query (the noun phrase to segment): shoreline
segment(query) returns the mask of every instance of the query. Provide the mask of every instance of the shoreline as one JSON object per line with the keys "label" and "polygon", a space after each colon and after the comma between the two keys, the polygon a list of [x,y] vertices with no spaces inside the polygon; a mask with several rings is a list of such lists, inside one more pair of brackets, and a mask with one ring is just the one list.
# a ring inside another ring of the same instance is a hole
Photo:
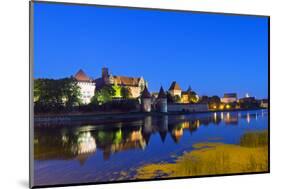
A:
{"label": "shoreline", "polygon": [[99,121],[114,120],[133,119],[142,118],[148,116],[159,116],[180,115],[188,115],[205,113],[220,112],[230,112],[245,111],[258,110],[262,110],[266,108],[252,108],[250,109],[239,109],[217,110],[213,110],[197,112],[169,112],[165,113],[157,112],[124,112],[112,113],[96,114],[90,113],[68,114],[62,114],[54,115],[56,114],[42,115],[35,115],[34,118],[34,127],[42,125],[40,124],[51,123],[57,123],[59,124],[83,121]]}

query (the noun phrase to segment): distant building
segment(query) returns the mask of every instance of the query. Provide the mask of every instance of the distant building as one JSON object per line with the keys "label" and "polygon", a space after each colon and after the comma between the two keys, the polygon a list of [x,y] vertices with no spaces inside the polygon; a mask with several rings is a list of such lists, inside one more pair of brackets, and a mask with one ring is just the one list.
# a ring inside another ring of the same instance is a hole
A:
{"label": "distant building", "polygon": [[177,96],[176,95],[180,97],[181,97],[181,95],[182,91],[180,87],[176,82],[177,81],[173,81],[169,89],[169,93],[173,96]]}
{"label": "distant building", "polygon": [[157,111],[162,112],[167,112],[167,97],[165,92],[164,91],[163,87],[161,86],[160,90],[157,97]]}
{"label": "distant building", "polygon": [[81,99],[83,104],[87,104],[90,103],[91,99],[95,94],[96,85],[94,81],[94,80],[87,76],[85,72],[81,69],[75,74],[74,78],[77,80],[77,83],[80,88],[81,95]]}
{"label": "distant building", "polygon": [[240,98],[239,101],[241,103],[255,103],[258,101],[254,98],[256,97],[243,97],[245,98]]}
{"label": "distant building", "polygon": [[129,89],[132,98],[136,98],[139,97],[144,88],[147,84],[144,79],[143,77],[133,77],[121,76],[117,76],[110,74],[109,73],[108,68],[102,68],[102,76],[94,81],[96,82],[97,89],[99,89],[106,85],[115,85],[123,87],[127,87]]}
{"label": "distant building", "polygon": [[244,109],[253,108],[258,108],[260,105],[259,101],[256,99],[254,98],[256,97],[243,97],[245,98],[240,98],[239,100],[239,104],[241,108],[246,108]]}
{"label": "distant building", "polygon": [[151,99],[151,95],[148,90],[146,86],[145,85],[143,92],[142,90],[141,99],[141,110],[144,112],[151,112],[151,107],[152,103]]}
{"label": "distant building", "polygon": [[260,107],[264,108],[268,108],[268,99],[264,99],[260,100]]}
{"label": "distant building", "polygon": [[[188,89],[186,90],[188,91],[182,91],[181,96],[181,103],[186,103],[197,102],[199,101],[199,97],[192,89],[190,85]],[[195,98],[192,98],[193,97]]]}
{"label": "distant building", "polygon": [[226,103],[230,103],[237,102],[238,98],[236,93],[225,93],[223,97],[222,99],[221,97],[221,102]]}

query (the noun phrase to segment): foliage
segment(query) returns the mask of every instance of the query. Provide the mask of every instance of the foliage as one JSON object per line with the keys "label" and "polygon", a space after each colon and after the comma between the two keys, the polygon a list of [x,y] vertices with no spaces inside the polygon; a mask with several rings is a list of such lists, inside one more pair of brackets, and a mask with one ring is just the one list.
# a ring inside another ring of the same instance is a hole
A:
{"label": "foliage", "polygon": [[122,87],[117,85],[118,84],[115,84],[111,87],[115,90],[115,95],[113,96],[119,98],[122,97],[121,93]]}
{"label": "foliage", "polygon": [[93,96],[91,100],[91,104],[98,105],[102,105],[106,103],[111,101],[112,99],[112,97],[114,97],[116,93],[114,88],[111,86],[104,86],[104,87],[97,91],[96,90],[95,96]]}
{"label": "foliage", "polygon": [[181,101],[181,99],[179,95],[175,95],[173,98],[173,101],[176,103],[180,103]]}
{"label": "foliage", "polygon": [[210,108],[214,108],[214,107],[218,108],[221,104],[221,102],[220,97],[216,96],[211,96],[213,97],[209,97],[208,104]]}
{"label": "foliage", "polygon": [[75,79],[71,77],[72,78],[65,78],[56,80],[52,79],[36,79],[34,82],[34,96],[35,112],[59,111],[65,108],[70,109],[80,104],[81,102],[80,98],[81,94],[80,93],[80,89]]}
{"label": "foliage", "polygon": [[126,87],[122,87],[121,90],[121,96],[126,99],[130,98],[132,95],[130,88]]}
{"label": "foliage", "polygon": [[243,101],[239,102],[241,108],[246,109],[251,109],[258,108],[259,107],[259,103],[255,100],[251,101]]}
{"label": "foliage", "polygon": [[174,96],[169,93],[167,93],[167,102],[170,103],[180,103],[181,101],[181,99],[179,95],[176,95]]}
{"label": "foliage", "polygon": [[268,143],[268,134],[267,130],[266,132],[256,131],[258,132],[249,132],[243,135],[240,139],[240,144],[241,146],[250,147],[257,147],[266,146]]}
{"label": "foliage", "polygon": [[199,102],[200,100],[200,103],[208,103],[209,101],[209,97],[204,95],[200,98]]}
{"label": "foliage", "polygon": [[199,98],[197,94],[193,91],[191,91],[191,93],[190,91],[188,95],[189,99],[189,102],[192,103],[197,103],[199,100]]}
{"label": "foliage", "polygon": [[139,103],[137,99],[122,99],[118,100],[119,99],[115,100],[109,102],[104,105],[105,109],[109,110],[113,110],[128,111],[134,110],[136,109],[136,105]]}

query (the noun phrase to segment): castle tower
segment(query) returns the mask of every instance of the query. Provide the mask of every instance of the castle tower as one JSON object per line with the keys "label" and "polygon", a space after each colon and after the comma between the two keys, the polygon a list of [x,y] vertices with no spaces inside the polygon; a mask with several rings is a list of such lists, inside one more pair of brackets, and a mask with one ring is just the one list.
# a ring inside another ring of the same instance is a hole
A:
{"label": "castle tower", "polygon": [[176,95],[180,97],[181,97],[181,93],[182,91],[180,87],[176,81],[173,81],[169,89],[169,93],[173,96],[177,96]]}
{"label": "castle tower", "polygon": [[103,79],[107,79],[109,76],[108,68],[104,67],[102,69],[102,77]]}
{"label": "castle tower", "polygon": [[148,90],[146,86],[145,87],[141,95],[141,108],[143,112],[151,112],[151,95]]}
{"label": "castle tower", "polygon": [[157,99],[158,99],[157,102],[158,111],[161,112],[167,112],[167,97],[164,91],[162,86],[161,85],[160,91],[159,91]]}

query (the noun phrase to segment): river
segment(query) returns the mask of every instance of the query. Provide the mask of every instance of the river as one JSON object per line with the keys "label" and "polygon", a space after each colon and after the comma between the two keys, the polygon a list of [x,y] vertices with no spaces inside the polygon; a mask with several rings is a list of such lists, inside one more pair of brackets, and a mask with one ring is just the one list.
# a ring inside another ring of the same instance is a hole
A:
{"label": "river", "polygon": [[255,110],[251,111],[218,112],[183,115],[150,116],[122,121],[115,121],[113,120],[109,123],[93,123],[86,125],[59,126],[53,125],[46,127],[35,128],[34,133],[34,182],[35,186],[48,185],[67,184],[118,181],[135,179],[136,171],[138,168],[144,165],[165,162],[173,162],[184,153],[193,150],[193,145],[197,143],[208,142],[216,142],[230,144],[235,144],[239,143],[241,136],[247,132],[252,131],[263,131],[268,129],[268,114],[267,110]]}

